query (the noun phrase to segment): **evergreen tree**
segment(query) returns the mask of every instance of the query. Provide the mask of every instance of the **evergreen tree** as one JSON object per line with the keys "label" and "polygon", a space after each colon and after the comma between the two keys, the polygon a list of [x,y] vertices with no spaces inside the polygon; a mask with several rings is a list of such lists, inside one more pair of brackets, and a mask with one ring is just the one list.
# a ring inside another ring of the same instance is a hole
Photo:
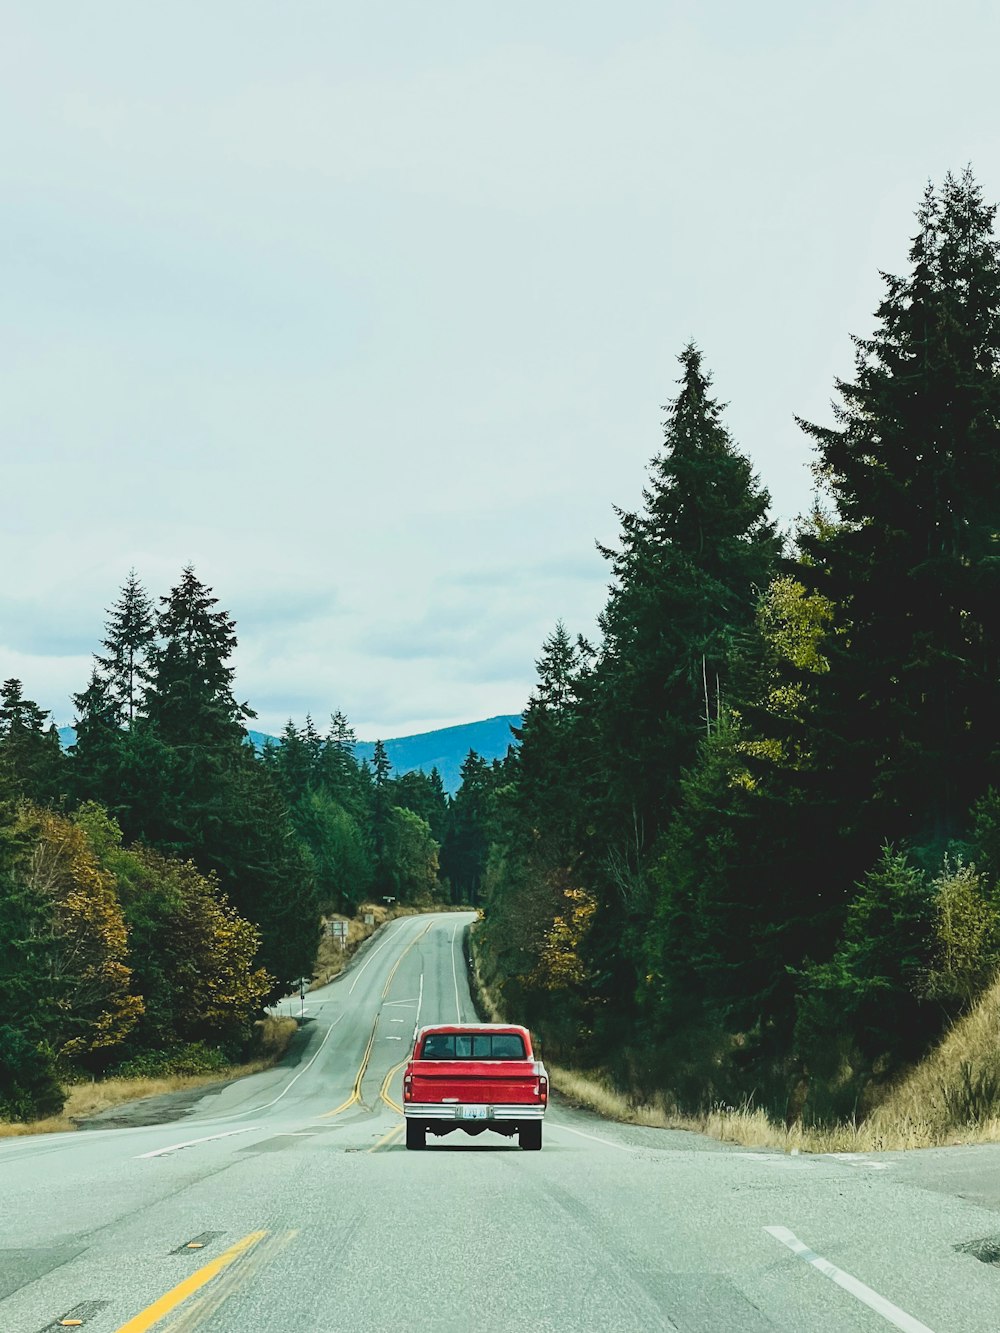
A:
{"label": "evergreen tree", "polygon": [[868,1058],[913,1059],[940,1025],[941,1013],[928,1013],[930,1006],[922,999],[931,955],[933,893],[924,876],[902,852],[885,845],[848,906],[843,934],[830,962],[805,965],[801,974],[801,994],[797,1038],[812,1066],[832,1073],[845,1054],[845,1045],[853,1040]]}
{"label": "evergreen tree", "polygon": [[392,895],[394,885],[389,860],[388,840],[390,816],[392,806],[390,778],[392,766],[382,741],[377,739],[374,748],[372,766],[373,787],[372,792],[372,817],[371,830],[376,893],[381,896]]}
{"label": "evergreen tree", "polygon": [[55,724],[45,726],[49,714],[24,695],[21,681],[11,678],[0,685],[0,775],[24,797],[38,803],[46,804],[55,802],[62,796],[65,783],[65,762]]}
{"label": "evergreen tree", "polygon": [[434,900],[438,887],[438,845],[434,840],[427,822],[410,810],[393,806],[389,813],[386,832],[386,872],[392,887],[393,895],[401,902],[429,907]]}
{"label": "evergreen tree", "polygon": [[181,746],[239,745],[245,738],[245,720],[256,715],[245,703],[237,703],[232,689],[235,672],[229,661],[236,646],[235,622],[227,612],[213,609],[219,602],[188,565],[178,584],[162,602],[156,626],[161,641],[152,652],[149,682],[144,692],[145,714],[168,745]]}
{"label": "evergreen tree", "polygon": [[92,799],[110,808],[120,805],[123,707],[114,695],[108,681],[95,666],[86,690],[72,696],[76,711],[73,724],[75,737],[69,752],[71,781],[74,794],[80,799]]}
{"label": "evergreen tree", "polygon": [[106,682],[108,694],[123,720],[131,725],[141,704],[143,687],[148,678],[147,660],[154,644],[155,628],[152,602],[132,568],[117,602],[110,610],[102,644],[108,656],[97,656],[97,663]]}
{"label": "evergreen tree", "polygon": [[271,748],[272,772],[285,799],[291,806],[304,798],[313,781],[315,761],[304,733],[295,727],[290,718],[282,731],[277,747]]}
{"label": "evergreen tree", "polygon": [[692,343],[681,353],[680,393],[667,409],[664,450],[652,460],[642,512],[617,511],[623,527],[619,549],[600,548],[612,564],[613,584],[600,622],[604,637],[590,687],[600,750],[600,783],[610,794],[613,838],[625,837],[640,850],[651,845],[677,795],[681,771],[694,760],[699,742],[720,716],[733,654],[753,620],[757,593],[767,585],[780,551],[780,541],[767,515],[769,498],[722,424],[722,405],[710,395],[711,377],[703,368],[701,352]]}
{"label": "evergreen tree", "polygon": [[412,811],[426,822],[434,839],[440,842],[444,834],[448,813],[448,804],[440,774],[435,767],[429,775],[416,769],[394,778],[391,783],[391,798],[394,806]]}
{"label": "evergreen tree", "polygon": [[307,854],[295,832],[288,807],[276,785],[248,747],[244,747],[223,774],[217,799],[202,815],[203,830],[196,845],[179,848],[181,854],[191,856],[201,870],[214,873],[224,894],[239,913],[259,929],[261,937],[258,961],[276,981],[270,999],[285,993],[300,977],[311,975],[319,938],[319,910],[316,886]]}
{"label": "evergreen tree", "polygon": [[493,785],[489,767],[475,751],[470,750],[460,769],[461,784],[450,806],[449,817],[440,857],[442,874],[450,881],[452,902],[476,904],[480,899],[480,889],[486,864],[489,841],[489,808]]}
{"label": "evergreen tree", "polygon": [[541,657],[536,661],[538,680],[524,713],[521,727],[513,729],[514,739],[520,742],[517,758],[517,804],[527,828],[542,829],[564,849],[568,848],[579,821],[580,773],[584,750],[581,716],[581,678],[593,652],[582,638],[574,643],[561,620],[543,644]]}
{"label": "evergreen tree", "polygon": [[319,764],[318,775],[321,784],[339,804],[345,808],[359,825],[367,824],[370,818],[370,792],[368,782],[362,775],[354,754],[357,741],[355,733],[345,715],[339,711],[332,715],[329,729],[323,743]]}
{"label": "evergreen tree", "polygon": [[356,820],[330,793],[325,786],[307,793],[292,812],[294,825],[309,857],[320,909],[326,913],[338,911],[352,914],[371,889],[373,872],[370,849]]}
{"label": "evergreen tree", "polygon": [[851,801],[845,816],[865,857],[877,839],[904,837],[943,844],[963,831],[971,804],[998,776],[994,715],[1000,666],[1000,566],[995,547],[1000,524],[1000,250],[993,229],[996,208],[986,205],[969,170],[957,179],[949,174],[939,191],[929,186],[918,212],[907,277],[887,277],[874,336],[856,340],[855,378],[836,384],[841,398],[833,428],[801,423],[818,445],[820,469],[837,508],[839,526],[803,540],[807,560],[798,576],[839,606],[846,632],[831,646],[831,670],[822,684],[828,749],[836,783]]}

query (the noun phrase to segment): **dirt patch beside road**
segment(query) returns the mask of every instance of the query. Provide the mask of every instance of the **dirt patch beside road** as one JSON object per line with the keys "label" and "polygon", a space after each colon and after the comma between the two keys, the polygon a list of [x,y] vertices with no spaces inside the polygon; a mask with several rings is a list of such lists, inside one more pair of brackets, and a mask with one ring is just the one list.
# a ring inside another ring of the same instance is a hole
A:
{"label": "dirt patch beside road", "polygon": [[274,1067],[293,1068],[300,1063],[313,1038],[312,1019],[292,1020],[295,1029],[285,1029],[290,1035],[280,1054],[240,1066],[235,1066],[227,1076],[201,1076],[184,1081],[184,1085],[159,1093],[153,1086],[144,1092],[133,1089],[131,1097],[90,1113],[81,1107],[75,1114],[71,1096],[64,1113],[78,1129],[132,1128],[167,1123],[182,1118],[204,1097],[217,1095],[238,1080]]}

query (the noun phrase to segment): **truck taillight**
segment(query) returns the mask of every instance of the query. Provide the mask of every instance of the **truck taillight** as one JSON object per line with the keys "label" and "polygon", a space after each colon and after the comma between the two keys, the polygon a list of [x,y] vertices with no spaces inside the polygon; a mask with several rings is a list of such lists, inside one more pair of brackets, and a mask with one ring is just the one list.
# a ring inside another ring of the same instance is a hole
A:
{"label": "truck taillight", "polygon": [[543,1103],[547,1103],[548,1089],[548,1085],[547,1078],[543,1077],[539,1078],[538,1090],[540,1099]]}
{"label": "truck taillight", "polygon": [[413,1077],[411,1072],[405,1072],[403,1080],[403,1090],[404,1100],[412,1100],[412,1085]]}

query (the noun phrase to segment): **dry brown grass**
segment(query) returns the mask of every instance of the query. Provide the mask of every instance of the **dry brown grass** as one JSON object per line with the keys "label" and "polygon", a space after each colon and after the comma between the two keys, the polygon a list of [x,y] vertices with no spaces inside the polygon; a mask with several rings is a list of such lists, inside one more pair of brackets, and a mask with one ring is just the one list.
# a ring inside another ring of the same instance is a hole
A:
{"label": "dry brown grass", "polygon": [[259,1059],[275,1063],[284,1056],[291,1041],[298,1029],[298,1025],[294,1018],[267,1016],[255,1023],[254,1047],[259,1054]]}
{"label": "dry brown grass", "polygon": [[294,1019],[269,1017],[255,1023],[254,1044],[261,1054],[257,1059],[207,1074],[180,1076],[172,1075],[152,1078],[110,1079],[70,1085],[67,1090],[67,1099],[61,1115],[26,1123],[0,1121],[0,1138],[76,1130],[79,1121],[128,1102],[241,1078],[270,1068],[281,1059],[298,1027]]}
{"label": "dry brown grass", "polygon": [[[665,1096],[653,1104],[642,1104],[618,1091],[603,1076],[549,1066],[552,1087],[572,1103],[619,1122],[700,1132],[725,1142],[787,1153],[856,1153],[904,1150],[950,1145],[1000,1141],[1000,1108],[986,1114],[976,1114],[973,1105],[979,1084],[975,1073],[961,1073],[962,1057],[968,1070],[976,1070],[974,1050],[960,1024],[935,1051],[866,1119],[857,1123],[847,1121],[828,1126],[785,1125],[772,1119],[761,1108],[718,1106],[698,1116],[680,1114]],[[987,1037],[990,1027],[977,1019],[969,1027]]]}
{"label": "dry brown grass", "polygon": [[[604,1075],[549,1065],[552,1087],[571,1103],[618,1122],[699,1132],[723,1141],[786,1153],[851,1153],[903,1150],[937,1146],[1000,1141],[1000,977],[971,1011],[950,1029],[937,1047],[887,1094],[873,1113],[858,1123],[847,1121],[828,1126],[784,1125],[759,1108],[718,1106],[701,1115],[682,1115],[668,1095],[661,1095],[652,1103],[643,1103],[616,1089]],[[506,1020],[497,997],[483,979],[473,933],[472,982],[478,1008],[491,1021]]]}
{"label": "dry brown grass", "polygon": [[1000,1142],[1000,982],[1000,977],[989,986],[974,1006],[948,1030],[935,1049],[890,1090],[868,1121],[877,1129],[905,1126],[930,1147],[959,1142]]}
{"label": "dry brown grass", "polygon": [[[315,990],[327,984],[342,972],[356,951],[381,925],[400,916],[416,914],[417,908],[407,907],[389,909],[383,904],[370,903],[359,905],[357,916],[349,917],[335,913],[324,918],[324,932],[321,938],[314,967],[313,980],[308,989]],[[337,940],[326,933],[326,924],[336,921],[347,921],[347,938],[346,947],[342,948]],[[366,914],[374,918],[372,925],[365,922]]]}

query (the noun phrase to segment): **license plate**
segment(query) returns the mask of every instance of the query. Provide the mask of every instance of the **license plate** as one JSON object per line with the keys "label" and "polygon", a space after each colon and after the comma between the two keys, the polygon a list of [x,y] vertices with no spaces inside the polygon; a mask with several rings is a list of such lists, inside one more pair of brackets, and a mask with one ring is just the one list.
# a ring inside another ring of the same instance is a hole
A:
{"label": "license plate", "polygon": [[471,1120],[488,1119],[488,1107],[475,1105],[473,1106],[462,1106],[460,1113],[462,1119]]}

